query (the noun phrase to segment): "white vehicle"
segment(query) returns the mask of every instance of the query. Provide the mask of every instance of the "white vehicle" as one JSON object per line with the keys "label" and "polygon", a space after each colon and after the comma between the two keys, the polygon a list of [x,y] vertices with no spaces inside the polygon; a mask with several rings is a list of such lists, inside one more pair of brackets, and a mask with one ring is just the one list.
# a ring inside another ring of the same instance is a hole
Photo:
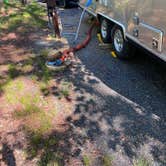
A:
{"label": "white vehicle", "polygon": [[103,42],[107,43],[108,42],[112,42],[114,50],[116,54],[119,58],[128,58],[133,55],[132,51],[134,50],[129,41],[134,42],[146,49],[161,59],[166,61],[166,19],[166,0],[92,0],[92,4],[87,8],[85,6],[87,0],[80,0],[79,4],[81,8],[86,8],[87,12],[95,16],[99,20],[101,25],[100,28],[101,35]]}

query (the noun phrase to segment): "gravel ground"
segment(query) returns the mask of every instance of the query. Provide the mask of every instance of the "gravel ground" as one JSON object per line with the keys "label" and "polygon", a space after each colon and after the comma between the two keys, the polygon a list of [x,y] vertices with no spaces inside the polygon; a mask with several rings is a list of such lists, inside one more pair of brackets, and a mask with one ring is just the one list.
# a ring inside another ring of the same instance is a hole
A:
{"label": "gravel ground", "polygon": [[[127,165],[125,166],[132,165],[134,159],[143,157],[150,161],[151,165],[166,165],[166,148],[165,144],[166,140],[166,89],[165,85],[166,81],[166,68],[165,64],[159,62],[141,51],[137,51],[136,57],[132,60],[128,61],[122,61],[111,56],[111,49],[99,47],[99,43],[96,36],[97,28],[95,28],[92,40],[88,46],[77,53],[76,54],[76,63],[72,70],[68,72],[68,78],[67,79],[72,80],[76,88],[75,89],[77,96],[77,103],[73,115],[67,119],[76,131],[79,129],[83,135],[95,143],[97,147],[105,153],[111,154],[114,158],[113,165]],[[59,13],[63,22],[69,22],[70,26],[78,24],[78,20],[81,10],[77,9],[70,9],[66,10],[61,10]],[[90,25],[88,22],[88,14],[84,18],[81,28],[78,42],[82,41],[85,37]],[[68,36],[68,42],[72,45],[73,38]],[[84,149],[83,143],[82,148]]]}

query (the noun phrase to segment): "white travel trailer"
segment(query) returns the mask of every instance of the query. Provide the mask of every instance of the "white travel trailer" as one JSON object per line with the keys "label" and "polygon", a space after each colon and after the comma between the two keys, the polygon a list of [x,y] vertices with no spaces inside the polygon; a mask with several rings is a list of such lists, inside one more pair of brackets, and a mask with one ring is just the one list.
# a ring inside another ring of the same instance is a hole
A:
{"label": "white travel trailer", "polygon": [[92,0],[92,4],[87,8],[85,6],[87,0],[80,0],[79,4],[81,8],[86,8],[87,12],[95,16],[99,20],[101,25],[100,28],[101,36],[104,42],[112,42],[113,47],[116,54],[119,58],[127,58],[132,56],[133,47],[130,43],[130,41],[134,42],[146,49],[161,59],[166,61],[166,19],[166,0]]}

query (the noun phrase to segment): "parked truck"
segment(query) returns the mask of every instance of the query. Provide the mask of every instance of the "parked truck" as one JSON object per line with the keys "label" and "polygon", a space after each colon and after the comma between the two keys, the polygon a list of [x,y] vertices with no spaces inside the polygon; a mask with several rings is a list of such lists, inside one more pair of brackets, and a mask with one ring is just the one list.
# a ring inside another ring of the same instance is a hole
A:
{"label": "parked truck", "polygon": [[80,0],[80,7],[85,9],[89,13],[93,15],[97,18],[100,23],[100,31],[103,42],[107,43],[111,42],[114,50],[117,56],[118,57],[123,59],[133,56],[134,47],[132,46],[131,42],[139,45],[146,49],[152,53],[156,56],[165,61],[166,61],[166,4],[166,0],[92,0],[92,4],[88,7],[86,7],[87,0]]}

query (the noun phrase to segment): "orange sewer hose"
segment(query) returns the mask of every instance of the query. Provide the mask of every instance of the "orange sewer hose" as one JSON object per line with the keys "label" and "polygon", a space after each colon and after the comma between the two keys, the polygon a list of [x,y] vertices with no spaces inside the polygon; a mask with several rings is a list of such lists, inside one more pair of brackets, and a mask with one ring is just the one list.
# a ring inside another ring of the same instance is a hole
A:
{"label": "orange sewer hose", "polygon": [[94,21],[89,30],[85,39],[82,43],[78,44],[74,47],[71,47],[67,49],[62,52],[58,52],[62,55],[61,56],[60,60],[63,62],[64,62],[66,58],[70,56],[69,54],[72,53],[79,51],[81,49],[86,47],[90,41],[91,40],[92,32],[92,31],[94,27],[99,25],[100,24],[96,21]]}

